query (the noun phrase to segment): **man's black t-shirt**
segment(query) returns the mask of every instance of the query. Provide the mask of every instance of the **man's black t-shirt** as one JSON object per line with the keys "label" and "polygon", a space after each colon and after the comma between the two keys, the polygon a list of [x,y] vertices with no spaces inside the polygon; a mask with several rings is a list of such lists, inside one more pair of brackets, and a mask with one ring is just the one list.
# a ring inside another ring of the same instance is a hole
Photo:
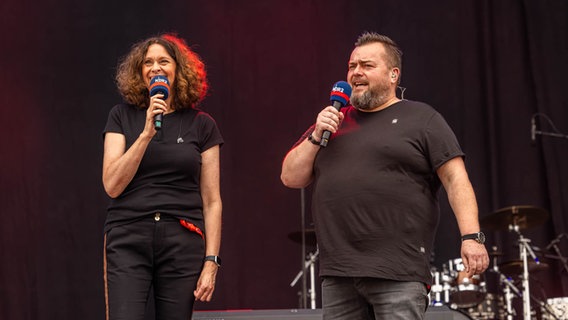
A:
{"label": "man's black t-shirt", "polygon": [[435,171],[448,160],[464,155],[454,134],[441,115],[427,104],[404,100],[378,112],[361,112],[350,106],[342,110],[345,116],[339,131],[332,135],[329,145],[318,152],[314,165],[313,214],[321,257],[320,264],[320,275],[381,278],[404,281],[419,281],[431,284],[429,259],[439,218],[438,191],[442,185]]}

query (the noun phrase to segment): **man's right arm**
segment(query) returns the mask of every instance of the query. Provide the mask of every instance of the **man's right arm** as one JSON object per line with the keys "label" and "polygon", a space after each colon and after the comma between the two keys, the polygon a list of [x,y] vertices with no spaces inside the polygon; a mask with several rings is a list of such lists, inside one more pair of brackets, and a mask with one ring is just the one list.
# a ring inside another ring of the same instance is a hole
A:
{"label": "man's right arm", "polygon": [[293,148],[286,156],[282,165],[281,180],[285,186],[292,188],[301,188],[305,187],[311,183],[313,178],[313,167],[316,156],[320,149],[319,142],[324,131],[327,130],[334,134],[337,131],[344,117],[344,115],[332,106],[328,106],[318,114],[315,125],[313,126],[312,141],[307,138]]}
{"label": "man's right arm", "polygon": [[321,147],[311,142],[307,139],[306,139],[289,151],[283,161],[281,175],[281,180],[285,186],[292,188],[302,188],[307,186],[312,182],[313,176],[313,166],[316,155]]}

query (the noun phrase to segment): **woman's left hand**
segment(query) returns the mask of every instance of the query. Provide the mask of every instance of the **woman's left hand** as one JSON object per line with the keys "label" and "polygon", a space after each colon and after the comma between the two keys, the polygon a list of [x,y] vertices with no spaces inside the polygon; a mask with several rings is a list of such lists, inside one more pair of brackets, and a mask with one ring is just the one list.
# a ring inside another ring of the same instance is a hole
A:
{"label": "woman's left hand", "polygon": [[213,262],[206,261],[201,272],[194,295],[196,300],[200,301],[207,302],[211,301],[215,287],[216,275],[219,267]]}

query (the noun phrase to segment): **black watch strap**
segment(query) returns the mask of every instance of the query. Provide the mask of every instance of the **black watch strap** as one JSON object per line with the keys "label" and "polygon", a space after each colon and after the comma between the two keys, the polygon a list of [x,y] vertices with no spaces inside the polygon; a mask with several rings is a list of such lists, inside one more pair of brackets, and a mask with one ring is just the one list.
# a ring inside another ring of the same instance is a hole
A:
{"label": "black watch strap", "polygon": [[221,265],[221,258],[219,256],[209,255],[211,256],[207,256],[204,258],[204,262],[206,261],[210,261],[214,262],[219,268]]}
{"label": "black watch strap", "polygon": [[484,244],[485,240],[485,236],[483,232],[476,232],[478,233],[467,234],[462,236],[461,239],[462,241],[467,240],[474,240],[477,242],[481,244]]}
{"label": "black watch strap", "polygon": [[314,133],[310,133],[310,135],[308,137],[308,141],[317,146],[320,146],[320,141],[316,141],[312,134]]}

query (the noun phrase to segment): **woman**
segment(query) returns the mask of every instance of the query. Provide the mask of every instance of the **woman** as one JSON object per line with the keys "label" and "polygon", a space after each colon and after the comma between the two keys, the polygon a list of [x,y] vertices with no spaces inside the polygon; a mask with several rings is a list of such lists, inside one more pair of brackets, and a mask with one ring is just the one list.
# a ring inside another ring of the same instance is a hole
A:
{"label": "woman", "polygon": [[[105,225],[105,250],[104,254],[106,318],[111,320],[128,319],[143,319],[151,287],[154,293],[156,319],[191,319],[194,300],[210,301],[214,290],[216,274],[220,265],[221,213],[219,150],[223,140],[214,120],[207,114],[197,109],[197,105],[204,97],[208,88],[204,64],[182,39],[172,35],[161,35],[137,43],[119,65],[116,78],[119,91],[127,103],[115,106],[110,112],[104,133],[103,186],[111,199]],[[150,83],[155,76],[166,77],[170,87],[150,96]],[[157,114],[163,115],[163,127],[157,131],[154,124]]]}

